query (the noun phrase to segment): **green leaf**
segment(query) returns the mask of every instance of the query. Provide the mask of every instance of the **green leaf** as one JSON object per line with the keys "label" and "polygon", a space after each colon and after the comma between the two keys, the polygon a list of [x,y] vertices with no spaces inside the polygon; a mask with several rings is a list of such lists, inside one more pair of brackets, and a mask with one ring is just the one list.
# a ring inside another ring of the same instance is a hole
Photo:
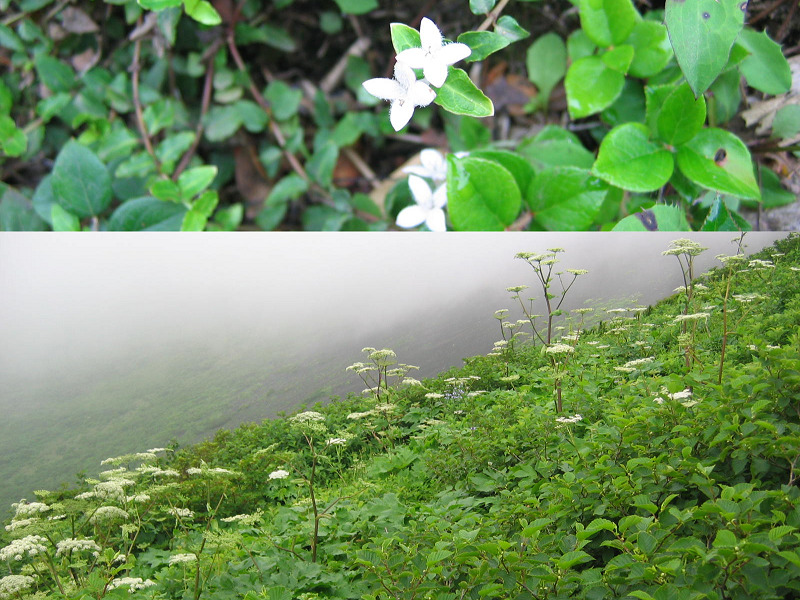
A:
{"label": "green leaf", "polygon": [[488,13],[495,5],[496,0],[469,0],[469,4],[471,12],[476,15],[480,15]]}
{"label": "green leaf", "polygon": [[673,55],[673,51],[669,39],[666,27],[661,23],[644,20],[635,25],[626,43],[632,45],[635,51],[633,60],[630,66],[629,75],[640,78],[648,78],[662,71],[669,62]]}
{"label": "green leaf", "polygon": [[169,179],[157,179],[149,188],[149,192],[157,199],[167,202],[173,202],[178,203],[182,201],[181,191],[178,184]]}
{"label": "green leaf", "polygon": [[212,5],[206,0],[184,0],[184,6],[186,13],[196,21],[202,24],[210,26],[219,25],[222,21],[221,17]]}
{"label": "green leaf", "polygon": [[782,51],[781,46],[769,38],[766,32],[757,32],[745,27],[740,33],[737,43],[746,49],[750,54],[739,65],[739,69],[751,87],[768,94],[777,95],[788,92],[792,84],[792,73],[788,62]]}
{"label": "green leaf", "polygon": [[81,228],[79,218],[64,209],[58,204],[53,204],[51,207],[51,220],[53,231],[61,232],[74,231],[80,231]]}
{"label": "green leaf", "polygon": [[737,115],[742,100],[741,93],[741,76],[737,70],[730,70],[722,73],[710,87],[707,102],[709,125],[716,126],[726,123]]}
{"label": "green leaf", "polygon": [[637,544],[640,550],[646,555],[650,555],[654,551],[657,546],[657,539],[651,534],[646,531],[640,531],[637,537]]}
{"label": "green leaf", "polygon": [[624,86],[625,76],[621,73],[609,68],[599,56],[589,56],[575,61],[568,69],[565,80],[569,114],[574,119],[582,118],[601,111],[612,104],[622,91]]}
{"label": "green leaf", "polygon": [[608,67],[623,74],[627,73],[634,56],[634,50],[632,46],[624,44],[607,51],[601,55],[601,58]]}
{"label": "green leaf", "polygon": [[242,126],[242,113],[238,110],[236,104],[220,106],[213,106],[205,116],[204,136],[211,142],[218,142],[228,138],[234,134]]}
{"label": "green leaf", "polygon": [[598,46],[604,48],[617,45],[625,41],[633,29],[638,18],[638,14],[630,0],[580,0],[579,5],[581,26],[589,38]]}
{"label": "green leaf", "polygon": [[65,210],[81,218],[99,215],[111,204],[112,195],[111,178],[105,166],[91,150],[75,141],[70,139],[59,153],[53,166],[51,183],[55,199]]}
{"label": "green leaf", "polygon": [[505,167],[491,160],[467,157],[459,159],[449,154],[447,172],[448,208],[451,221],[455,229],[479,231],[502,230],[513,222],[519,213],[522,202],[521,194],[513,175]]}
{"label": "green leaf", "polygon": [[538,38],[528,49],[526,56],[526,64],[529,80],[537,86],[539,93],[539,102],[541,106],[547,106],[547,102],[554,87],[564,77],[567,67],[567,48],[562,38],[554,32],[550,32]]}
{"label": "green leaf", "polygon": [[529,186],[526,201],[536,222],[547,230],[554,231],[585,231],[591,226],[599,214],[609,189],[605,183],[591,175],[588,170],[571,167],[557,167],[539,172]]}
{"label": "green leaf", "polygon": [[509,15],[502,15],[496,22],[494,28],[495,32],[510,40],[513,43],[529,37],[530,33],[519,24],[517,20]]}
{"label": "green leaf", "polygon": [[696,100],[687,82],[677,87],[671,86],[672,90],[664,99],[655,119],[656,130],[659,138],[669,145],[677,146],[686,142],[693,138],[702,128],[706,118],[706,105],[704,96],[699,96]]}
{"label": "green leaf", "polygon": [[761,185],[762,201],[763,208],[769,208],[791,204],[797,200],[797,197],[791,192],[782,187],[780,179],[776,173],[767,167],[759,164],[757,166],[759,175],[758,179]]}
{"label": "green leaf", "polygon": [[0,196],[0,231],[39,231],[47,229],[46,223],[34,211],[31,206],[31,202],[24,196],[15,190],[0,183],[0,190],[2,190],[2,196]]}
{"label": "green leaf", "polygon": [[732,46],[743,26],[744,14],[742,7],[747,5],[740,0],[666,0],[665,18],[670,40],[678,63],[696,97],[703,93],[711,85],[727,64]]}
{"label": "green leaf", "polygon": [[281,586],[276,586],[269,589],[267,593],[267,600],[292,600],[293,596],[292,592]]}
{"label": "green leaf", "polygon": [[168,8],[182,5],[182,0],[138,0],[138,3],[142,8],[156,12]]}
{"label": "green leaf", "polygon": [[617,187],[638,192],[645,192],[657,190],[667,183],[674,169],[674,163],[671,153],[649,141],[647,127],[639,123],[629,123],[614,128],[606,135],[601,144],[597,159],[592,169],[592,173]]}
{"label": "green leaf", "polygon": [[335,167],[338,157],[339,149],[335,142],[329,140],[316,151],[309,160],[306,165],[307,172],[312,179],[324,187],[329,186],[332,182],[333,171]]}
{"label": "green leaf", "polygon": [[714,548],[732,548],[739,544],[735,534],[731,531],[722,529],[717,532],[715,539],[712,544]]}
{"label": "green leaf", "polygon": [[448,558],[453,555],[452,551],[441,549],[434,549],[427,555],[426,560],[426,565],[428,568]]}
{"label": "green leaf", "polygon": [[142,197],[127,201],[115,210],[107,224],[108,231],[179,231],[185,214],[187,210],[184,205],[161,201],[151,197]]}
{"label": "green leaf", "polygon": [[75,76],[73,70],[67,65],[55,58],[45,54],[37,54],[34,59],[34,64],[40,81],[54,93],[61,92],[67,92],[71,90],[75,83]]}
{"label": "green leaf", "polygon": [[359,15],[368,13],[378,7],[378,3],[377,0],[334,0],[344,14],[348,14]]}
{"label": "green leaf", "polygon": [[180,188],[181,196],[184,200],[190,200],[202,192],[212,183],[218,172],[218,167],[206,165],[188,169],[181,174],[178,179],[178,184]]}
{"label": "green leaf", "polygon": [[26,47],[24,43],[11,28],[4,24],[0,24],[0,46],[16,52],[26,52]]}
{"label": "green leaf", "polygon": [[612,231],[690,231],[691,229],[682,210],[675,206],[658,205],[642,211],[624,218],[615,225]]}
{"label": "green leaf", "polygon": [[235,30],[237,44],[245,44],[256,42],[261,43],[285,52],[294,52],[297,48],[297,44],[295,41],[285,29],[265,23],[262,24],[257,27],[243,23],[237,23]]}
{"label": "green leaf", "polygon": [[391,23],[390,28],[391,37],[396,55],[407,49],[421,47],[420,35],[418,31],[402,23]]}
{"label": "green leaf", "polygon": [[219,209],[214,215],[214,224],[216,229],[217,224],[222,231],[234,231],[240,226],[244,217],[244,208],[242,203],[238,203]]}
{"label": "green leaf", "polygon": [[156,157],[162,164],[165,171],[171,171],[174,164],[193,144],[196,134],[192,131],[183,131],[165,137],[157,147],[155,151]]}
{"label": "green leaf", "polygon": [[457,39],[457,42],[467,44],[473,52],[464,61],[471,62],[482,60],[497,51],[509,45],[512,42],[507,38],[495,32],[483,31],[470,31],[460,34]]}
{"label": "green leaf", "polygon": [[278,121],[283,121],[287,120],[296,114],[303,94],[301,90],[292,88],[287,84],[280,80],[275,80],[269,83],[265,91],[265,97],[269,101],[273,116]]}
{"label": "green leaf", "polygon": [[727,207],[724,201],[720,195],[716,194],[711,206],[710,210],[701,228],[702,231],[749,231],[751,227],[748,222]]}
{"label": "green leaf", "polygon": [[568,56],[571,62],[593,55],[598,46],[590,39],[582,29],[578,29],[569,35],[566,42]]}
{"label": "green leaf", "polygon": [[470,79],[466,72],[458,68],[449,67],[449,74],[444,84],[439,90],[434,102],[451,113],[477,117],[485,117],[494,115],[494,107],[491,100],[483,94]]}
{"label": "green leaf", "polygon": [[800,133],[800,105],[796,104],[792,104],[781,107],[775,114],[772,124],[772,136],[783,139],[790,139]]}
{"label": "green leaf", "polygon": [[17,128],[13,119],[5,115],[0,115],[0,150],[8,156],[13,157],[21,156],[27,150],[27,138],[25,134],[21,129]]}
{"label": "green leaf", "polygon": [[192,209],[190,209],[184,216],[181,226],[181,231],[199,232],[204,231],[209,217],[201,211]]}
{"label": "green leaf", "polygon": [[594,155],[585,148],[575,134],[555,125],[547,125],[534,137],[523,141],[518,148],[519,153],[530,160],[535,170],[542,170],[549,167],[562,166],[573,166],[589,170],[595,161]]}
{"label": "green leaf", "polygon": [[566,570],[576,565],[591,561],[594,559],[587,552],[580,550],[576,550],[568,552],[556,560],[556,564],[560,570]]}
{"label": "green leaf", "polygon": [[747,148],[737,136],[725,130],[710,128],[700,132],[691,140],[678,148],[677,160],[680,169],[686,177],[705,188],[743,198],[760,199],[760,192],[755,179],[751,157]]}
{"label": "green leaf", "polygon": [[214,211],[219,201],[218,194],[215,190],[208,190],[199,196],[192,206],[191,212],[196,212],[207,218],[210,218]]}
{"label": "green leaf", "polygon": [[478,150],[470,153],[470,157],[477,158],[482,158],[496,162],[506,168],[514,177],[516,183],[522,195],[525,195],[529,185],[535,174],[532,166],[529,161],[518,154],[506,151],[496,150]]}

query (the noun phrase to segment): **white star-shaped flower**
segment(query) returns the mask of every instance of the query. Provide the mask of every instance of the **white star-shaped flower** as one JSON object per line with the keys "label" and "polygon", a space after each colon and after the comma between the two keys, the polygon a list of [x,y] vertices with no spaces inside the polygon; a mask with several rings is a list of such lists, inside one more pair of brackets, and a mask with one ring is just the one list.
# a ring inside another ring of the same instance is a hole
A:
{"label": "white star-shaped flower", "polygon": [[442,181],[446,180],[447,172],[447,163],[443,154],[437,150],[432,148],[421,150],[420,157],[421,165],[412,165],[404,168],[403,172],[429,178],[436,182]]}
{"label": "white star-shaped flower", "polygon": [[436,94],[424,81],[418,81],[412,68],[404,63],[398,61],[395,66],[394,73],[394,79],[382,78],[369,79],[362,84],[367,92],[377,97],[391,102],[390,113],[390,121],[396,132],[402,129],[412,118],[415,106],[428,106],[435,98]]}
{"label": "white star-shaped flower", "polygon": [[445,215],[443,209],[447,201],[446,187],[442,185],[434,192],[425,180],[415,175],[410,175],[408,179],[409,187],[416,203],[401,210],[397,218],[397,225],[404,228],[416,227],[424,222],[431,231],[441,232],[446,230]]}
{"label": "white star-shaped flower", "polygon": [[444,84],[448,73],[448,66],[468,57],[471,53],[470,47],[462,43],[453,43],[443,44],[443,37],[439,29],[428,17],[422,19],[420,27],[420,37],[421,47],[404,50],[397,55],[397,60],[405,63],[414,68],[422,69],[425,77],[433,86],[440,87]]}

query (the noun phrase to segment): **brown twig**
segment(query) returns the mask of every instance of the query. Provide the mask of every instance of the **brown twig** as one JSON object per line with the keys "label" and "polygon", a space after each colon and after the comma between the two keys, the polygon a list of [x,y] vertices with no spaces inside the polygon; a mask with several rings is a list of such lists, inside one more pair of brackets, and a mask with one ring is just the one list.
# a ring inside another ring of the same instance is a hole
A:
{"label": "brown twig", "polygon": [[488,13],[486,18],[482,24],[478,27],[476,31],[485,31],[491,25],[496,22],[497,19],[505,7],[509,0],[500,0],[496,6]]}
{"label": "brown twig", "polygon": [[214,59],[213,57],[221,42],[218,40],[213,44],[216,46],[214,52],[210,53],[207,63],[207,67],[201,103],[201,111],[195,131],[195,137],[190,147],[181,158],[172,176],[172,180],[176,181],[179,176],[187,167],[198,147],[204,130],[204,126],[203,121],[209,109],[213,87],[214,65]]}
{"label": "brown twig", "polygon": [[[141,38],[137,38],[134,44],[134,53],[133,62],[131,66],[133,99],[137,125],[145,147],[148,153],[153,159],[158,166],[159,162],[155,154],[152,143],[144,122],[142,107],[139,91],[139,75],[141,68],[140,64],[141,46]],[[141,16],[137,24],[141,25]]]}

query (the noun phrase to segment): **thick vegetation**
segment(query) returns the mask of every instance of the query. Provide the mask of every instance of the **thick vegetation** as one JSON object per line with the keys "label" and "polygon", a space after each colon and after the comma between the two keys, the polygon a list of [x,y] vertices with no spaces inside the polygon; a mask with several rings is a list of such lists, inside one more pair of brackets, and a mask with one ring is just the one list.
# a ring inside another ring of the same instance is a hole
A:
{"label": "thick vegetation", "polygon": [[[167,598],[368,599],[546,598],[733,599],[797,597],[800,592],[800,494],[797,483],[800,454],[800,293],[800,238],[795,235],[754,256],[720,257],[723,265],[699,281],[691,281],[689,263],[703,249],[691,242],[678,240],[670,249],[687,275],[686,287],[654,307],[619,306],[588,329],[585,309],[542,326],[531,342],[522,343],[522,329],[538,322],[534,314],[514,323],[499,313],[504,338],[489,355],[467,359],[464,367],[418,383],[389,350],[365,349],[367,358],[351,367],[369,386],[363,396],[352,396],[287,417],[220,432],[213,440],[177,451],[156,450],[105,460],[109,470],[77,489],[37,492],[35,501],[19,501],[0,548],[0,598]],[[519,255],[546,274],[555,252]],[[559,292],[549,287],[554,317]]]}

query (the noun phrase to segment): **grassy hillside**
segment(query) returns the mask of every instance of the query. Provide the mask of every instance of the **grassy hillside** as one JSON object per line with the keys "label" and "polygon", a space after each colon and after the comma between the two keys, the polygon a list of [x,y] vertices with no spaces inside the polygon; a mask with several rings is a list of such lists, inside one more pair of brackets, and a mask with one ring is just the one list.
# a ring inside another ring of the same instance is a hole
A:
{"label": "grassy hillside", "polygon": [[[389,352],[366,351],[351,376],[381,377],[382,387],[281,419],[246,424],[176,453],[159,449],[109,460],[100,476],[74,491],[38,492],[36,502],[20,503],[0,542],[0,597],[100,598],[105,597],[294,599],[623,598],[656,599],[791,598],[800,596],[800,331],[800,237],[792,236],[754,256],[723,258],[719,268],[654,307],[618,306],[607,311],[603,322],[587,330],[581,323],[592,315],[574,311],[550,330],[550,344],[529,341],[548,337],[547,318],[528,319],[522,312],[496,315],[505,340],[488,356],[477,356],[435,378],[398,383],[406,373]],[[699,248],[683,241],[671,248],[684,270]],[[527,257],[547,274],[547,254]],[[523,298],[542,294],[533,288],[509,292]],[[554,305],[564,290],[551,278]]]}

